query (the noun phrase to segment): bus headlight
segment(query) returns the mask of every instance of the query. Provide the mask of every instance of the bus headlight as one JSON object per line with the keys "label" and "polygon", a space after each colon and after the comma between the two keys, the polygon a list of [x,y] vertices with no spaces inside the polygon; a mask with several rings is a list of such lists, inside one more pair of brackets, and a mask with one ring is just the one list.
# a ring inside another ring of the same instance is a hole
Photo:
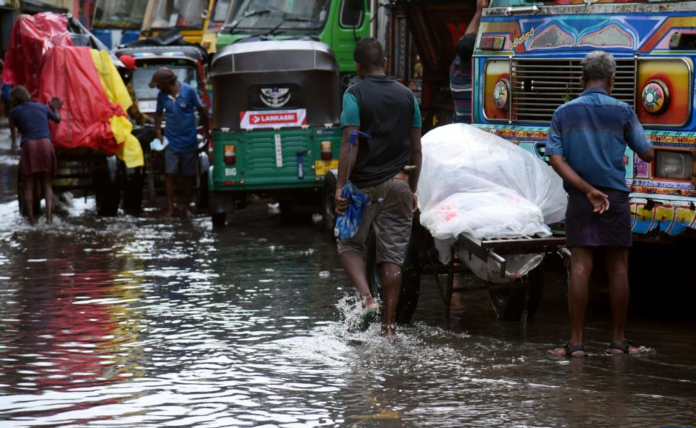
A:
{"label": "bus headlight", "polygon": [[[644,126],[657,127],[681,127],[688,123],[692,114],[693,60],[688,57],[678,57],[672,58],[655,56],[657,57],[640,57],[637,61],[637,74],[635,82],[635,110],[639,119]],[[623,93],[628,93],[630,85],[626,83],[618,82],[614,90]],[[626,73],[630,66],[622,72]]]}
{"label": "bus headlight", "polygon": [[655,115],[659,115],[665,112],[669,105],[670,99],[670,95],[668,87],[663,81],[657,79],[650,81],[644,86],[641,97],[643,108],[649,113]]}
{"label": "bus headlight", "polygon": [[663,150],[656,150],[655,167],[655,177],[659,178],[677,180],[690,180],[692,175],[692,166],[693,158],[691,152],[686,152]]}
{"label": "bus headlight", "polygon": [[494,88],[493,96],[496,108],[502,111],[507,111],[509,108],[509,98],[510,86],[508,78],[501,78],[496,84]]}

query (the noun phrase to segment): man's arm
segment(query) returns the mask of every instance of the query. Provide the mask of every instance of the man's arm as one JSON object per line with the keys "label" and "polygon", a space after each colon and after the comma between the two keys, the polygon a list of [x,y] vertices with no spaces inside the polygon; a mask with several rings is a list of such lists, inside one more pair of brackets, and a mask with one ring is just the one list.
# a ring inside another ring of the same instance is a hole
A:
{"label": "man's arm", "polygon": [[609,208],[609,203],[608,196],[598,190],[588,183],[581,177],[577,173],[565,160],[561,155],[550,155],[549,161],[553,169],[568,183],[579,191],[586,195],[588,199],[593,205],[595,213],[604,214]]}
{"label": "man's arm", "polygon": [[651,147],[650,149],[641,153],[638,153],[639,158],[644,161],[644,162],[649,163],[653,161],[655,156],[654,150],[655,149]]}
{"label": "man's arm", "polygon": [[417,167],[410,172],[409,181],[410,186],[413,193],[413,211],[415,212],[418,208],[418,198],[417,194],[419,178],[421,170],[422,164],[421,130],[421,128],[415,128],[413,127],[409,129],[409,137],[411,144],[411,156],[410,165]]}
{"label": "man's arm", "polygon": [[49,103],[50,110],[48,115],[49,119],[57,123],[60,123],[62,119],[60,112],[60,110],[63,106],[63,102],[57,97],[53,97],[53,98]]}
{"label": "man's arm", "polygon": [[468,34],[477,33],[479,28],[482,17],[483,10],[489,6],[490,0],[477,0],[477,9],[474,16],[467,29],[464,35]]}
{"label": "man's arm", "polygon": [[645,135],[645,131],[636,114],[632,109],[627,109],[628,116],[624,130],[628,146],[636,153],[637,153],[639,158],[645,162],[651,162],[654,158],[654,150],[652,144]]}
{"label": "man's arm", "polygon": [[210,139],[209,126],[209,117],[207,109],[204,107],[202,107],[198,109],[200,121],[200,126],[201,124],[203,134],[202,134],[206,139]]}
{"label": "man's arm", "polygon": [[155,126],[156,138],[163,142],[163,137],[161,127],[162,127],[163,115],[162,113],[157,113],[155,116]]}
{"label": "man's arm", "polygon": [[358,126],[344,126],[343,131],[342,140],[340,149],[339,160],[339,165],[335,200],[336,204],[336,210],[339,215],[342,215],[349,205],[349,201],[341,197],[341,193],[347,181],[349,170],[349,164],[351,169],[354,167],[359,149],[359,144],[357,141],[351,152],[350,137],[351,132],[360,130]]}

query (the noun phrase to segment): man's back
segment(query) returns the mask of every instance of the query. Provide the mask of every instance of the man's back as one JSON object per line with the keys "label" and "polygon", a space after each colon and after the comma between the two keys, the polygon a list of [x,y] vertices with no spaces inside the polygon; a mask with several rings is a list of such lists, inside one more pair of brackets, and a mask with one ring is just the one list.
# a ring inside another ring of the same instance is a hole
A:
{"label": "man's back", "polygon": [[351,173],[351,180],[359,187],[373,187],[391,178],[408,165],[411,155],[411,145],[408,132],[411,127],[420,127],[420,116],[414,95],[410,90],[390,77],[384,76],[367,76],[365,79],[348,89],[344,102],[343,126],[359,126],[360,130],[371,135],[371,140],[361,139],[356,163]]}
{"label": "man's back", "polygon": [[629,105],[609,96],[605,90],[600,88],[589,88],[578,98],[558,108],[553,118],[546,150],[547,155],[562,155],[573,169],[586,181],[594,186],[624,191],[628,191],[625,181],[625,171],[624,156],[627,144],[634,151],[641,153],[650,147],[638,118]]}

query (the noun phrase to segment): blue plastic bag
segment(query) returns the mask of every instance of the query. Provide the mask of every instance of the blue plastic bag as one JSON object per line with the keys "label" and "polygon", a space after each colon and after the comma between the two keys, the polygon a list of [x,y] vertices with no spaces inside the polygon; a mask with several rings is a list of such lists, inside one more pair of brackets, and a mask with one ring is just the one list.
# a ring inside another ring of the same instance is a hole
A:
{"label": "blue plastic bag", "polygon": [[349,182],[343,188],[341,195],[342,198],[350,200],[350,205],[344,213],[344,215],[338,217],[334,231],[336,237],[343,239],[352,238],[357,232],[361,224],[365,207],[372,204],[368,194],[362,192],[353,184]]}

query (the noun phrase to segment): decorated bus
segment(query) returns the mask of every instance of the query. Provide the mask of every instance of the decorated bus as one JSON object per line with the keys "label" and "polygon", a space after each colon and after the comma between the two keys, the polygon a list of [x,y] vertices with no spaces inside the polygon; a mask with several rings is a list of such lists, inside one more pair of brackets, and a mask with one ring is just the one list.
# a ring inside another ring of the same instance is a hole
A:
{"label": "decorated bus", "polygon": [[696,2],[678,2],[656,1],[638,3],[567,0],[547,3],[519,0],[494,0],[486,10],[479,30],[473,64],[475,78],[473,120],[480,127],[503,137],[543,157],[549,124],[556,108],[581,94],[581,60],[588,52],[599,49],[609,52],[617,59],[616,85],[612,96],[633,106],[655,148],[656,156],[652,163],[645,163],[628,149],[625,156],[626,182],[631,191],[632,229],[636,237],[663,238],[670,236],[686,236],[696,229],[696,186],[694,155],[696,148],[696,118],[693,113],[694,87],[694,58],[696,54]]}

